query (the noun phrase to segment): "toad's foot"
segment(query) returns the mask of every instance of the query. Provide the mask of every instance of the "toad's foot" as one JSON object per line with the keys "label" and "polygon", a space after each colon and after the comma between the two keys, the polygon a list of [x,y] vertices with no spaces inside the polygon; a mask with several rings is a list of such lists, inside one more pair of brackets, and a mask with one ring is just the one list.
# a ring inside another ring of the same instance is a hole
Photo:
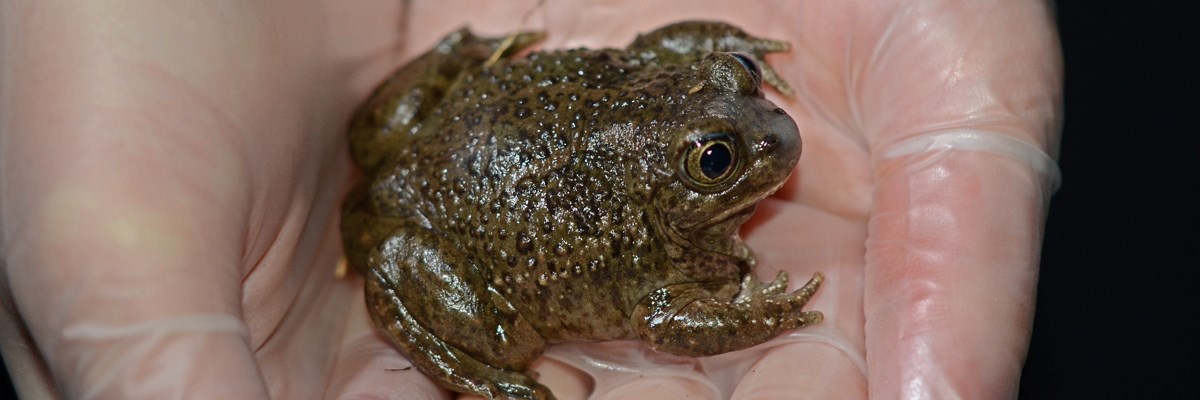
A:
{"label": "toad's foot", "polygon": [[823,274],[817,273],[805,286],[792,293],[783,293],[781,287],[786,285],[785,278],[778,278],[770,284],[760,286],[756,282],[744,297],[739,293],[739,301],[717,299],[699,283],[689,283],[670,286],[654,291],[638,305],[633,314],[635,329],[644,342],[661,351],[685,356],[706,356],[738,350],[762,343],[784,331],[821,323],[824,315],[818,311],[805,311],[801,309],[815,293],[823,281]]}

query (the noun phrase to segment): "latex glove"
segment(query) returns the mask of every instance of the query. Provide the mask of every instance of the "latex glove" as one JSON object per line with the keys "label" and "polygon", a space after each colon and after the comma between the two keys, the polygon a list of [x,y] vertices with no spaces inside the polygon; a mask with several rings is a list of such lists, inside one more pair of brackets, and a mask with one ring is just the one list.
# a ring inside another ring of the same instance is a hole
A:
{"label": "latex glove", "polygon": [[[637,34],[682,19],[723,19],[758,36],[791,41],[793,51],[766,58],[797,91],[795,99],[783,99],[768,90],[768,96],[797,120],[805,149],[791,183],[764,204],[743,232],[759,260],[758,277],[769,281],[780,269],[791,273],[793,290],[818,270],[827,274],[826,283],[809,307],[825,312],[825,322],[748,350],[699,360],[668,356],[628,343],[559,346],[537,369],[558,396],[573,398],[592,392],[600,398],[795,398],[1015,398],[1031,327],[1044,212],[1059,173],[1048,153],[1056,153],[1060,115],[1061,62],[1050,7],[1043,1],[973,1],[948,1],[610,2],[586,5],[549,1],[529,18],[526,28],[549,31],[545,48],[623,46]],[[466,25],[491,34],[507,33],[528,9],[414,2],[409,51],[427,49],[449,27]]]}
{"label": "latex glove", "polygon": [[351,174],[344,129],[350,112],[393,66],[380,61],[396,30],[399,5],[373,2],[107,1],[14,0],[0,3],[0,107],[0,169],[4,304],[0,330],[5,358],[23,399],[55,395],[71,398],[322,398],[378,387],[416,398],[444,395],[415,370],[385,372],[386,366],[405,361],[376,334],[365,312],[360,278],[336,279],[333,272],[341,254],[337,213]]}
{"label": "latex glove", "polygon": [[[468,20],[479,32],[504,33],[531,7],[509,5],[505,10],[416,2],[404,12],[372,2],[262,4],[238,2],[113,4],[12,1],[0,6],[3,67],[0,96],[4,311],[3,352],[23,396],[54,390],[69,397],[201,397],[216,396],[306,398],[369,394],[398,398],[445,396],[374,333],[363,312],[360,279],[332,279],[332,266],[338,255],[336,209],[351,170],[345,156],[344,121],[356,103],[391,69]],[[965,396],[1012,395],[1027,343],[1043,208],[1052,169],[1029,161],[1056,142],[1060,64],[1045,5],[1033,2],[860,4],[845,1],[744,6],[655,4],[656,11],[612,3],[600,11],[552,1],[527,26],[549,30],[548,48],[563,44],[622,45],[639,32],[682,18],[726,19],[760,36],[792,40],[793,53],[768,59],[798,91],[795,101],[776,100],[796,118],[807,146],[793,183],[746,230],[764,277],[784,268],[800,281],[812,271],[824,271],[829,279],[812,307],[826,312],[826,323],[744,352],[695,361],[642,353],[621,343],[556,349],[538,368],[544,381],[565,399],[593,389],[612,395],[668,390],[677,395],[804,393],[817,397]],[[946,132],[956,146],[921,151],[922,138]],[[678,374],[682,362],[698,363],[702,373]],[[611,358],[632,371],[595,369]],[[994,148],[1002,136],[1030,144]],[[967,126],[982,136],[954,135]],[[592,382],[573,366],[596,375]]]}

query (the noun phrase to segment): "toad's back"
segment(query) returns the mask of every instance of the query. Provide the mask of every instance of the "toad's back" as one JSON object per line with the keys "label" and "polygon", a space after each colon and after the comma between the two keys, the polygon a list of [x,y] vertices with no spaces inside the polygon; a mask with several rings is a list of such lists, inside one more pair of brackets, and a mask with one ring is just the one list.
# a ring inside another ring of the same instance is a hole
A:
{"label": "toad's back", "polygon": [[[506,61],[466,76],[446,94],[446,101],[430,111],[431,119],[407,138],[412,143],[399,149],[386,178],[373,193],[380,210],[393,215],[419,217],[433,229],[451,237],[481,262],[477,266],[504,294],[523,304],[541,333],[559,339],[631,338],[627,313],[642,295],[662,285],[667,274],[652,267],[667,261],[646,256],[664,253],[660,237],[652,230],[645,204],[651,204],[662,174],[673,174],[665,159],[665,136],[679,128],[679,122],[660,116],[681,115],[688,99],[683,81],[693,72],[687,67],[646,65],[629,54],[611,50],[574,50],[532,54],[526,59]],[[627,286],[632,281],[647,282],[646,288],[632,290]]]}

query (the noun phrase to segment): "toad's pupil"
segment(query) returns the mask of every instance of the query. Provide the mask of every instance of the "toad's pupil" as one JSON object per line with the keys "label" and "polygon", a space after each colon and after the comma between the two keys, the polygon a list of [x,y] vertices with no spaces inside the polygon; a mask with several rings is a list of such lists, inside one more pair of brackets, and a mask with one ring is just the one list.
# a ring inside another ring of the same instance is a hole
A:
{"label": "toad's pupil", "polygon": [[716,143],[703,150],[700,161],[701,172],[709,179],[715,179],[720,177],[727,172],[732,163],[732,155],[728,146],[723,143]]}

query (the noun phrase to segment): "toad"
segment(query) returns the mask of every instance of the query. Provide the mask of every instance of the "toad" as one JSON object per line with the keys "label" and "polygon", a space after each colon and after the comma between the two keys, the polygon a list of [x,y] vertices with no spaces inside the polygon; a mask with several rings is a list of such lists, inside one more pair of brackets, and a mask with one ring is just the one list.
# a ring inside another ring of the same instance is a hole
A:
{"label": "toad", "polygon": [[821,312],[801,310],[824,279],[819,273],[798,290],[788,293],[786,273],[765,284],[753,278],[754,257],[737,232],[759,203],[785,183],[802,152],[798,128],[785,111],[764,98],[763,82],[786,94],[791,90],[763,60],[764,54],[788,50],[788,43],[754,37],[726,23],[687,21],[645,33],[624,49],[579,49],[534,52],[517,57],[543,36],[527,32],[504,38],[481,38],[464,29],[447,36],[433,49],[399,69],[377,89],[352,118],[350,131],[351,155],[365,173],[365,182],[351,192],[344,205],[342,228],[347,261],[365,277],[367,305],[377,326],[420,370],[449,389],[494,398],[554,398],[525,371],[548,345],[567,341],[638,340],[659,351],[680,355],[707,356],[755,346],[785,331],[821,322]]}

